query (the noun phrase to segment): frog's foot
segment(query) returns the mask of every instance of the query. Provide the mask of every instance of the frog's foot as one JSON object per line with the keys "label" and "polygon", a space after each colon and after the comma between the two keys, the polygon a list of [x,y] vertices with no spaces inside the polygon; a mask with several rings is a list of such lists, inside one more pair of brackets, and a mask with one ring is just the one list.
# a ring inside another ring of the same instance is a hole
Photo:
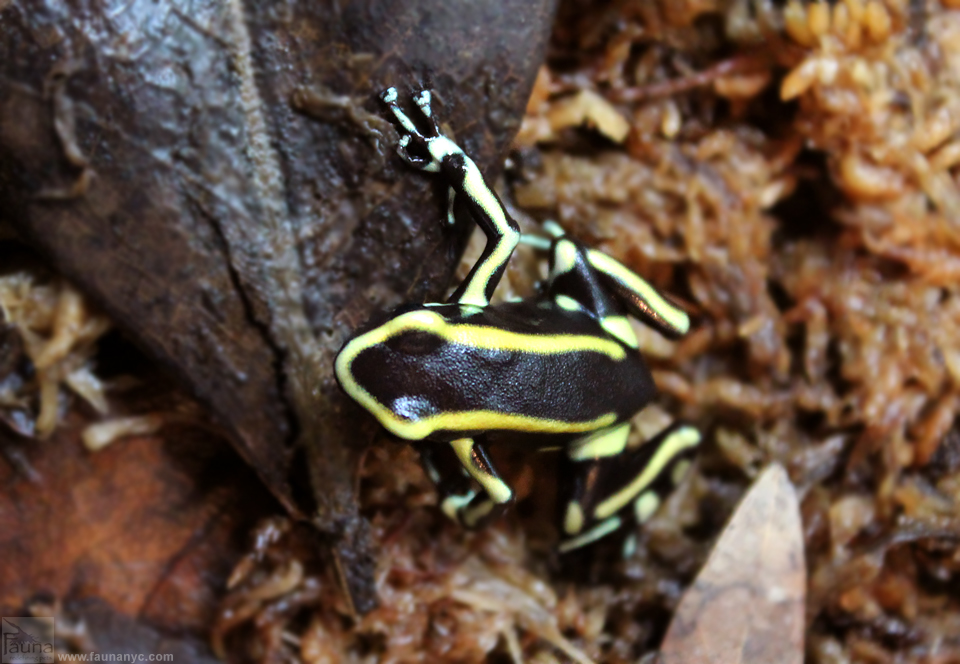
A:
{"label": "frog's foot", "polygon": [[567,234],[558,223],[552,220],[547,220],[542,225],[543,230],[550,236],[548,237],[536,234],[523,234],[520,238],[519,242],[538,250],[549,251],[553,248],[553,240],[559,238],[563,237]]}
{"label": "frog's foot", "polygon": [[381,100],[387,105],[397,122],[400,135],[398,147],[398,153],[402,159],[415,168],[425,171],[438,172],[442,159],[446,154],[445,150],[431,149],[434,142],[447,140],[440,134],[439,129],[432,115],[431,94],[429,90],[422,90],[414,96],[414,100],[424,120],[423,124],[429,130],[423,134],[414,122],[400,107],[397,101],[398,95],[396,88],[390,87],[381,94]]}
{"label": "frog's foot", "polygon": [[[425,444],[420,448],[421,461],[428,475],[437,486],[440,508],[448,517],[467,528],[473,529],[500,515],[512,500],[513,494],[491,468],[482,447],[468,451],[465,443],[456,440],[450,447],[436,444]],[[493,487],[493,493],[501,502],[496,501],[485,488],[477,489],[474,483],[477,474],[488,475],[480,485]],[[471,458],[472,471],[462,461],[456,446]],[[476,464],[472,460],[475,456],[481,459]],[[470,442],[471,447],[475,447],[471,439],[463,439]],[[456,454],[449,454],[452,449]],[[495,483],[500,481],[501,487]]]}
{"label": "frog's foot", "polygon": [[456,494],[442,495],[440,505],[442,511],[450,518],[467,529],[474,529],[486,522],[494,519],[502,514],[506,508],[507,503],[500,504],[496,503],[481,492],[471,490],[464,494]]}
{"label": "frog's foot", "polygon": [[572,445],[568,456],[568,478],[574,488],[565,506],[562,520],[564,537],[558,548],[564,553],[591,543],[617,530],[632,517],[638,524],[648,520],[672,491],[685,477],[701,437],[696,428],[683,424],[676,424],[666,429],[649,441],[630,451],[625,449],[628,424],[586,438],[582,445]]}

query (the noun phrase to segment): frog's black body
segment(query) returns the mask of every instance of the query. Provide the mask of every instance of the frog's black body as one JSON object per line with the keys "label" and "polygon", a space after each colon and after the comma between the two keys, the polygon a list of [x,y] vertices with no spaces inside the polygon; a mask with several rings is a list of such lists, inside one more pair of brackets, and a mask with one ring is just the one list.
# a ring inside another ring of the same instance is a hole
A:
{"label": "frog's black body", "polygon": [[[613,414],[613,421],[626,421],[647,404],[657,392],[642,356],[626,347],[620,360],[601,352],[581,350],[547,355],[448,342],[419,331],[410,331],[360,353],[353,363],[353,373],[370,387],[371,394],[382,404],[403,404],[392,409],[403,410],[411,420],[443,412],[490,411],[530,415],[545,421],[592,422]],[[526,337],[573,335],[606,339],[613,346],[621,343],[603,330],[591,315],[563,310],[545,298],[538,301],[506,303],[463,316],[457,304],[425,309],[444,317],[449,325],[504,330]],[[444,442],[497,430],[497,426],[484,431],[439,429],[425,439]],[[561,444],[580,434],[563,432],[548,434],[557,440],[536,439],[535,445]],[[391,383],[375,380],[386,372],[399,378]]]}
{"label": "frog's black body", "polygon": [[[443,176],[452,198],[461,196],[489,241],[480,259],[448,302],[403,306],[378,324],[367,326],[346,344],[336,359],[336,375],[343,389],[396,436],[418,443],[426,470],[439,484],[445,513],[472,526],[512,501],[513,494],[486,456],[486,442],[515,439],[535,449],[560,448],[566,450],[565,473],[569,495],[564,511],[562,551],[582,546],[617,529],[628,512],[640,523],[648,518],[685,473],[701,437],[693,427],[675,424],[635,449],[627,446],[631,418],[655,397],[656,390],[626,315],[639,317],[671,336],[685,333],[689,324],[686,314],[619,262],[570,238],[554,223],[544,225],[553,238],[521,236],[516,222],[511,219],[470,158],[435,128],[428,91],[414,97],[431,130],[424,135],[396,104],[396,91],[391,89],[382,95],[401,128],[400,155],[413,166]],[[550,275],[544,294],[531,300],[491,305],[490,300],[516,244],[522,240],[550,252]]]}

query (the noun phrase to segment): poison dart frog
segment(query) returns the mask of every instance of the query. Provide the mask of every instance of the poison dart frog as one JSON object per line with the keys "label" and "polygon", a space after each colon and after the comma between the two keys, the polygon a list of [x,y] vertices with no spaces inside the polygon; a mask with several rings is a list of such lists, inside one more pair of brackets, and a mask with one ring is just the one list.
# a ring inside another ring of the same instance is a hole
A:
{"label": "poison dart frog", "polygon": [[[627,447],[631,419],[656,396],[656,388],[627,318],[631,314],[673,338],[688,332],[688,315],[620,262],[573,239],[552,221],[544,224],[548,237],[523,235],[469,155],[440,132],[431,109],[431,92],[424,90],[413,96],[423,131],[398,105],[396,88],[389,88],[380,95],[400,131],[398,154],[409,166],[440,176],[449,187],[448,223],[453,221],[453,200],[461,199],[489,240],[479,260],[447,301],[403,305],[381,322],[365,326],[343,346],[335,361],[335,375],[346,393],[374,416],[390,433],[417,444],[425,470],[437,485],[443,512],[470,528],[498,513],[514,499],[514,492],[493,467],[486,448],[491,443],[516,443],[535,450],[559,449],[563,451],[560,552],[575,549],[610,534],[629,521],[645,522],[686,474],[702,436],[692,426],[675,423],[638,447]],[[516,245],[522,241],[549,252],[549,278],[538,296],[527,300],[491,305],[490,301]]]}

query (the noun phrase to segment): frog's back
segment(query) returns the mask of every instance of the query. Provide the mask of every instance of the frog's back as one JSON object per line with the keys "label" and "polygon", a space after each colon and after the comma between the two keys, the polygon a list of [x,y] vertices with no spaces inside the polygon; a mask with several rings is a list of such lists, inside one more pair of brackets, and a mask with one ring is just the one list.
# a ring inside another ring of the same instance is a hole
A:
{"label": "frog's back", "polygon": [[[390,429],[404,437],[443,440],[490,431],[504,430],[569,436],[596,430],[627,419],[649,402],[656,392],[649,371],[639,354],[610,336],[587,314],[562,310],[548,302],[527,301],[479,309],[454,305],[433,306],[425,310],[443,321],[423,328],[407,329],[357,355],[350,370],[361,377],[372,398],[399,421]],[[377,375],[390,376],[390,380],[374,380]]]}

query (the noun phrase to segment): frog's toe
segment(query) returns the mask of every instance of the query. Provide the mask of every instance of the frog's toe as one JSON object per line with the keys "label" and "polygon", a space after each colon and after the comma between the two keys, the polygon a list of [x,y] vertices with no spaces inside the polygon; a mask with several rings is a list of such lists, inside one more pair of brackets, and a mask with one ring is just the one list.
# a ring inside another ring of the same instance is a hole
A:
{"label": "frog's toe", "polygon": [[391,86],[382,92],[380,96],[383,102],[387,104],[391,104],[397,102],[398,94],[396,88]]}
{"label": "frog's toe", "polygon": [[421,112],[428,118],[432,118],[432,109],[431,105],[432,97],[430,90],[421,90],[414,98],[414,100]]}
{"label": "frog's toe", "polygon": [[433,161],[422,137],[407,134],[400,137],[398,144],[397,151],[398,155],[409,165],[420,170],[424,170],[431,166]]}
{"label": "frog's toe", "polygon": [[449,517],[463,527],[469,529],[475,529],[501,515],[509,503],[498,503],[485,495],[487,494],[470,491],[469,493],[460,495],[449,495],[444,498],[441,504],[442,511]]}
{"label": "frog's toe", "polygon": [[543,224],[543,229],[553,238],[557,238],[564,237],[566,234],[565,230],[554,220],[546,220]]}
{"label": "frog's toe", "polygon": [[462,493],[450,493],[442,495],[440,503],[441,511],[445,514],[452,520],[463,525],[462,514],[476,497],[478,492],[474,488]]}
{"label": "frog's toe", "polygon": [[604,520],[596,523],[591,527],[573,537],[567,537],[560,542],[557,548],[560,553],[565,553],[582,547],[592,543],[614,532],[623,525],[623,520],[619,515],[615,515]]}
{"label": "frog's toe", "polygon": [[461,510],[459,514],[459,521],[466,528],[473,529],[499,517],[506,509],[506,503],[496,503],[488,498],[477,501]]}
{"label": "frog's toe", "polygon": [[406,134],[419,137],[424,138],[413,121],[405,113],[398,103],[398,97],[396,88],[391,87],[381,93],[380,97],[383,102],[388,108],[402,129],[401,134],[402,134],[401,141]]}

